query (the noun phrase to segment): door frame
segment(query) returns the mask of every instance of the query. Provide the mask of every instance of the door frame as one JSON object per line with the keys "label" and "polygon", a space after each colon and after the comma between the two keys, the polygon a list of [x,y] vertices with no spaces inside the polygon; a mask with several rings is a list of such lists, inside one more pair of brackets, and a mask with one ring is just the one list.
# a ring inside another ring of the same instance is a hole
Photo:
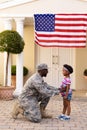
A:
{"label": "door frame", "polygon": [[[75,87],[76,81],[76,77],[75,79],[76,75],[75,73],[76,65],[76,61],[75,63],[76,55],[76,49],[74,48],[70,48],[70,58],[71,56],[70,60],[70,64],[72,64],[74,70],[73,75],[73,82],[72,85],[73,83],[72,88],[74,90],[77,88]],[[36,66],[39,62],[40,64],[40,46],[36,45],[35,46],[35,64]],[[51,63],[52,61],[52,47],[50,48],[51,50]],[[60,49],[60,48],[59,47],[59,49]],[[38,53],[37,54],[37,52],[38,52]],[[72,76],[72,75],[71,74],[71,76]]]}

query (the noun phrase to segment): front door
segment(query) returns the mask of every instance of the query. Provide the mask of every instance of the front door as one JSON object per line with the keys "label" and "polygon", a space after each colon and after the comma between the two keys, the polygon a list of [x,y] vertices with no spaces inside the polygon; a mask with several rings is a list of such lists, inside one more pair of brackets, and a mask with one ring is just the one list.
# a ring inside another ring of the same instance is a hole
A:
{"label": "front door", "polygon": [[[49,70],[47,77],[44,79],[47,83],[56,87],[59,87],[61,83],[62,77],[63,79],[62,70],[63,64],[68,64],[73,66],[74,57],[73,56],[73,49],[67,48],[59,48],[53,47],[49,48],[43,47],[36,45],[36,54],[35,52],[36,65],[42,63],[46,63],[48,65],[49,69],[48,72]],[[72,80],[72,84],[71,86],[73,90],[74,88],[74,80],[73,76],[74,78],[73,74],[71,76]]]}

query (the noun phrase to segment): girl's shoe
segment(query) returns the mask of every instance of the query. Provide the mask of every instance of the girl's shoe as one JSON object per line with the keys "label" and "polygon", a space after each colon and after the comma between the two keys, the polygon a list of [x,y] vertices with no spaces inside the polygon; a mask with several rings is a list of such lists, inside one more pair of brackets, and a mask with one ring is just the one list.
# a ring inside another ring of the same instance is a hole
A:
{"label": "girl's shoe", "polygon": [[64,120],[65,116],[66,115],[61,115],[58,117],[60,120]]}
{"label": "girl's shoe", "polygon": [[65,117],[62,115],[58,116],[55,118],[58,119]]}
{"label": "girl's shoe", "polygon": [[64,115],[60,115],[58,118],[61,120],[70,120],[70,117],[68,117]]}
{"label": "girl's shoe", "polygon": [[70,120],[70,117],[66,117],[65,115],[64,120]]}

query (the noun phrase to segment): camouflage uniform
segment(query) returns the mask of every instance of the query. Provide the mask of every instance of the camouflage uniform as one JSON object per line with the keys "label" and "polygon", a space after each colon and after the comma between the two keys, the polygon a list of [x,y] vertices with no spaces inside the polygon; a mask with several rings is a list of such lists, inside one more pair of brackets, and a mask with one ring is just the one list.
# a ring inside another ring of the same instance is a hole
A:
{"label": "camouflage uniform", "polygon": [[50,99],[50,97],[55,95],[59,93],[58,89],[48,85],[46,82],[45,83],[42,77],[41,77],[39,73],[36,73],[28,79],[24,86],[23,90],[21,94],[18,98],[20,105],[24,110],[24,116],[29,120],[33,122],[40,122],[41,120],[41,116],[40,107],[41,107],[45,108],[47,105]]}

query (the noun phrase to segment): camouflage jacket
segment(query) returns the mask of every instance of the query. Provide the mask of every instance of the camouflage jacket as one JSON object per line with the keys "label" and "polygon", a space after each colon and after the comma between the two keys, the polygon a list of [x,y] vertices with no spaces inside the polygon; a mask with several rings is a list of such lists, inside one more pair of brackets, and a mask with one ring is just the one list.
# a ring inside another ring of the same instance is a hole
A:
{"label": "camouflage jacket", "polygon": [[39,73],[36,73],[30,77],[26,82],[23,88],[23,90],[19,97],[20,99],[27,98],[31,96],[38,97],[40,95],[48,97],[55,96],[53,95],[59,94],[59,90],[56,88],[49,85],[45,82],[44,81],[42,77],[41,77]]}

